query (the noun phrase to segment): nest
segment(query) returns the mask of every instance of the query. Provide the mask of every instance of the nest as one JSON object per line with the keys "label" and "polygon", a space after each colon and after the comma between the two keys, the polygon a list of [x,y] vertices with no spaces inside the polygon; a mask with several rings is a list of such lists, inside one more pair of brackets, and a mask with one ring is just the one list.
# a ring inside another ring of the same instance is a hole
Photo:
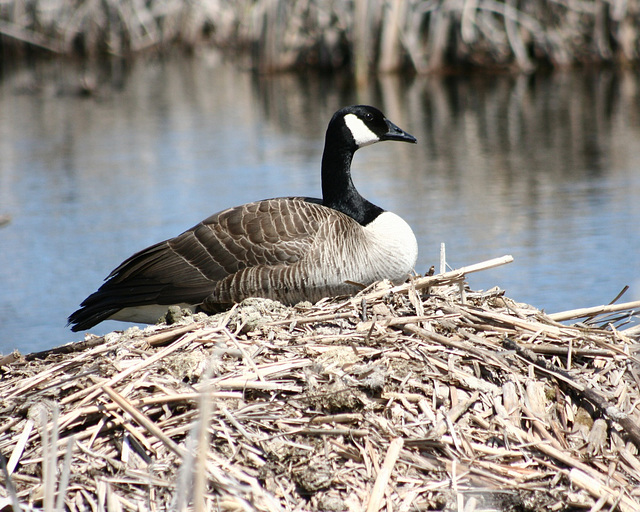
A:
{"label": "nest", "polygon": [[[502,291],[472,292],[461,284],[466,273],[487,267],[481,265],[416,280],[397,287],[382,282],[355,297],[287,307],[265,299],[250,299],[225,313],[210,317],[196,315],[141,330],[133,328],[24,357],[14,354],[0,359],[0,510],[204,510],[315,511],[514,510],[640,510],[640,438],[638,328],[621,325],[639,303],[550,315],[507,298]],[[557,322],[570,317],[590,320],[569,326]]]}

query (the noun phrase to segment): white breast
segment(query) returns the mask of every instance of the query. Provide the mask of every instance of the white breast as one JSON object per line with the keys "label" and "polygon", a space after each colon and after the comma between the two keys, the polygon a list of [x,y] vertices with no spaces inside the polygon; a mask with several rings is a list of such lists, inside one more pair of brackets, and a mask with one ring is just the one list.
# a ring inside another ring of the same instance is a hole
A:
{"label": "white breast", "polygon": [[417,240],[410,226],[399,216],[391,212],[386,211],[381,214],[364,228],[369,238],[370,267],[372,271],[378,274],[380,279],[386,278],[398,283],[403,282],[414,268],[417,260],[418,250]]}

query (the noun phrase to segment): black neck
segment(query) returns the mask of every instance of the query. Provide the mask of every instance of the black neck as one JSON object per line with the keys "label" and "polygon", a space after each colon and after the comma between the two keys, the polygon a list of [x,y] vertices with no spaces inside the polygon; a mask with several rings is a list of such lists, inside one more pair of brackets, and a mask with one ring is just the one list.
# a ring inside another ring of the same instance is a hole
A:
{"label": "black neck", "polygon": [[351,179],[351,163],[355,152],[357,148],[353,142],[345,143],[344,139],[333,137],[327,133],[322,161],[322,181],[323,205],[339,211],[351,217],[362,225],[367,225],[380,215],[384,210],[368,201],[359,194]]}

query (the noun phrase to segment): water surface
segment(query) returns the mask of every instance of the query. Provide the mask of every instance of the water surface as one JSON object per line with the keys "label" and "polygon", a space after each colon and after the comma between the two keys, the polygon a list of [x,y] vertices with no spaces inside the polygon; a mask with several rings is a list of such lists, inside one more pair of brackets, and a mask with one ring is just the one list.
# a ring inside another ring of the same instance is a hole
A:
{"label": "water surface", "polygon": [[[139,61],[126,67],[115,62],[101,69],[51,63],[3,71],[0,83],[0,215],[9,214],[12,222],[0,228],[0,352],[41,350],[83,338],[65,328],[66,318],[117,264],[137,250],[177,234],[222,208],[266,197],[320,194],[319,168],[325,127],[335,109],[350,103],[371,103],[381,108],[391,120],[417,137],[418,145],[383,143],[359,151],[353,161],[354,181],[364,196],[404,217],[414,227],[420,246],[418,273],[438,264],[441,241],[446,244],[448,265],[458,267],[506,254],[513,254],[515,263],[469,277],[472,289],[503,288],[513,298],[552,312],[610,302],[626,284],[632,287],[623,300],[640,299],[640,100],[638,76],[610,71],[558,73],[552,75],[415,78],[384,77],[359,90],[340,78],[288,75],[257,77],[211,58],[173,61]],[[100,335],[128,324],[105,322],[90,331]],[[98,84],[89,96],[81,93],[84,83]]]}

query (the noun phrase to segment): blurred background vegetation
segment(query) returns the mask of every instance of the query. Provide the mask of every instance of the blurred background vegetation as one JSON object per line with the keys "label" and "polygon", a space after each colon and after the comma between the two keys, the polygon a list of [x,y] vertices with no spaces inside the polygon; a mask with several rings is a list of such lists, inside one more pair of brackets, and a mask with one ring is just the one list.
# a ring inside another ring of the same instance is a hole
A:
{"label": "blurred background vegetation", "polygon": [[71,56],[94,57],[105,55],[128,56],[144,52],[180,49],[197,52],[201,48],[214,47],[221,48],[245,65],[263,72],[308,68],[329,70],[349,69],[362,79],[372,72],[412,71],[420,74],[473,68],[532,70],[543,67],[554,68],[591,63],[636,63],[640,54],[640,0],[246,0],[6,0],[0,3],[0,58],[6,60],[41,53]]}

